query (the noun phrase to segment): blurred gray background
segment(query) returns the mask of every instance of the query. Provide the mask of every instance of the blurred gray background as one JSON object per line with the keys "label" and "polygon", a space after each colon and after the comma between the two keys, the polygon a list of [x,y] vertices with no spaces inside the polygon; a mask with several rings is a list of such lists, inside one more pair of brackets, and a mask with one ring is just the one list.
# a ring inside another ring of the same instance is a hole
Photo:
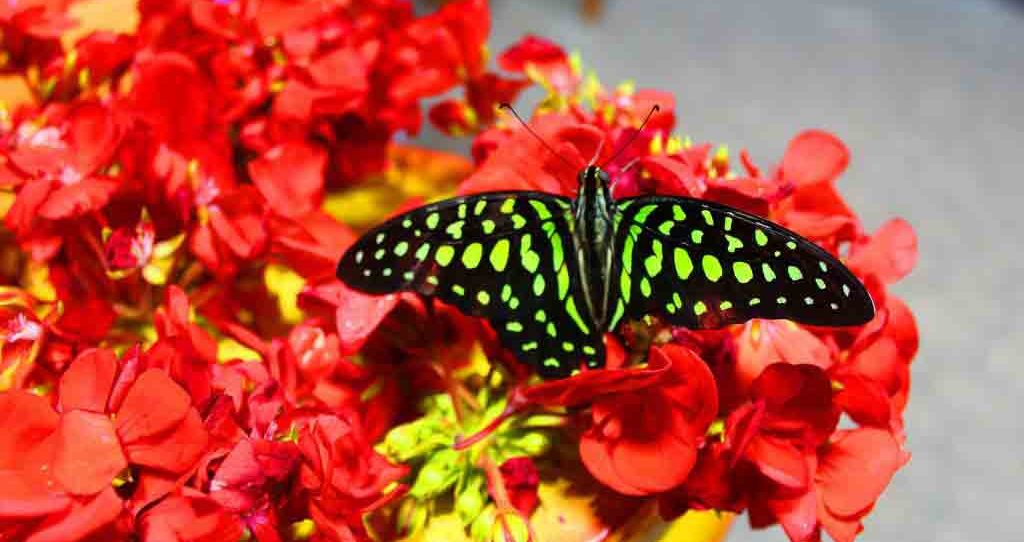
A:
{"label": "blurred gray background", "polygon": [[[907,418],[908,446],[914,456],[883,496],[859,540],[866,542],[1006,542],[1024,540],[1024,460],[1018,446],[1024,442],[1019,399],[1024,395],[1024,212],[1024,4],[1005,0],[738,1],[606,0],[602,16],[590,24],[580,19],[580,0],[493,0],[492,50],[496,53],[530,31],[582,52],[584,61],[609,87],[624,79],[676,93],[679,133],[749,151],[762,168],[778,162],[788,140],[802,128],[821,127],[837,133],[853,150],[852,164],[838,186],[872,231],[890,216],[903,216],[917,228],[921,256],[917,269],[895,289],[917,313],[922,347],[912,369],[913,384]],[[785,542],[781,529],[752,533],[743,520],[738,523],[730,541]],[[429,146],[465,150],[465,146],[428,132],[424,137]],[[538,95],[529,93],[520,103],[529,105]]]}

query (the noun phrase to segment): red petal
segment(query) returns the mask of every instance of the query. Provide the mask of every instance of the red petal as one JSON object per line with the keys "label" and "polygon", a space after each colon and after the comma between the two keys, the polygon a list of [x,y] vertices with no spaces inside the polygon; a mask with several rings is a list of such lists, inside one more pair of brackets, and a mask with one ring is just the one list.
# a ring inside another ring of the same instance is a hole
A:
{"label": "red petal", "polygon": [[61,332],[67,335],[71,335],[86,343],[97,343],[104,339],[117,318],[117,315],[108,300],[99,298],[90,298],[65,305],[65,311],[57,325]]}
{"label": "red petal", "polygon": [[530,403],[548,406],[572,406],[591,401],[600,396],[620,393],[652,387],[661,382],[668,377],[671,370],[671,360],[663,356],[652,357],[649,366],[639,369],[609,369],[585,371],[566,379],[549,381],[526,388],[523,393]]}
{"label": "red petal", "polygon": [[849,517],[864,512],[876,501],[895,473],[909,458],[892,435],[887,431],[870,428],[864,428],[842,433],[831,445],[821,461],[816,478],[822,492],[824,503],[830,511],[840,516]]}
{"label": "red petal", "polygon": [[856,375],[851,375],[841,379],[843,388],[836,396],[836,404],[851,416],[853,420],[862,425],[867,425],[882,428],[888,428],[893,414],[891,402],[888,394],[882,385],[869,379]]}
{"label": "red petal", "polygon": [[123,501],[118,497],[113,488],[108,486],[104,491],[83,503],[75,502],[70,512],[55,522],[47,524],[27,538],[24,542],[65,542],[75,540],[80,540],[114,521],[124,508]]}
{"label": "red petal", "polygon": [[321,148],[301,142],[290,142],[275,147],[266,152],[259,158],[249,163],[249,172],[254,182],[272,210],[283,216],[294,217],[305,215],[319,206],[323,197],[324,173],[327,156]]}
{"label": "red petal", "polygon": [[320,86],[331,87],[335,97],[340,92],[345,92],[357,95],[361,95],[368,91],[368,68],[366,60],[360,52],[352,48],[339,48],[318,58],[310,67],[309,72],[313,80]]}
{"label": "red petal", "polygon": [[324,15],[324,6],[318,3],[298,0],[263,0],[258,4],[259,8],[255,16],[256,26],[262,36],[268,37],[300,29],[314,22]]}
{"label": "red petal", "polygon": [[358,351],[372,333],[399,302],[399,297],[393,294],[382,296],[372,296],[341,286],[337,301],[336,317],[338,334],[341,344],[342,355],[350,355]]}
{"label": "red petal", "polygon": [[27,235],[32,231],[36,223],[40,208],[47,200],[49,195],[53,189],[55,183],[45,179],[33,179],[24,184],[18,193],[14,203],[10,208],[4,218],[4,224],[13,231],[21,235]]}
{"label": "red petal", "polygon": [[787,440],[757,434],[749,443],[744,453],[747,458],[755,464],[760,472],[780,485],[794,489],[804,489],[809,487],[810,477],[804,455],[793,443]]}
{"label": "red petal", "polygon": [[97,102],[84,102],[75,106],[70,115],[66,138],[73,149],[73,163],[75,168],[84,175],[90,175],[109,161],[118,147],[122,134],[121,128],[115,121],[110,110]]}
{"label": "red petal", "polygon": [[798,186],[835,180],[846,168],[849,161],[849,151],[843,142],[830,133],[818,130],[810,130],[798,134],[789,144],[783,156],[781,167],[781,175],[784,179],[795,182]]}
{"label": "red petal", "polygon": [[59,418],[50,405],[48,399],[20,390],[13,390],[0,395],[0,426],[4,429],[0,440],[0,470],[16,469],[24,464],[27,455],[56,430]]}
{"label": "red petal", "polygon": [[833,362],[832,353],[822,341],[806,329],[791,322],[779,321],[755,320],[744,325],[741,333],[736,342],[736,370],[738,382],[743,391],[768,366],[779,361],[792,364],[813,364],[826,370]]}
{"label": "red petal", "polygon": [[569,116],[552,114],[540,117],[530,124],[542,140],[547,141],[561,158],[550,151],[531,134],[521,127],[517,128],[506,142],[494,150],[477,170],[459,186],[459,194],[467,194],[500,190],[533,190],[566,195],[575,194],[577,184],[576,177],[580,170],[592,156],[597,144],[603,137],[603,133],[593,125],[579,123]]}
{"label": "red petal", "polygon": [[[649,366],[656,367],[666,364],[672,368],[671,377],[659,386],[660,392],[673,402],[673,406],[683,414],[691,434],[695,438],[702,437],[718,413],[718,396],[716,383],[713,375],[704,360],[689,348],[674,344],[667,344],[650,349]],[[658,360],[663,357],[664,361]]]}
{"label": "red petal", "polygon": [[876,274],[885,284],[891,284],[903,278],[915,267],[918,257],[917,237],[911,225],[903,219],[897,218],[888,221],[870,237],[869,242],[852,246],[846,264],[859,275]]}
{"label": "red petal", "polygon": [[191,404],[189,394],[169,377],[166,372],[158,369],[150,369],[143,373],[129,390],[117,413],[116,420],[117,432],[126,445],[169,429],[180,423],[188,414]]}
{"label": "red petal", "polygon": [[660,194],[676,195],[696,197],[701,196],[705,190],[702,182],[693,172],[689,165],[676,158],[665,156],[649,156],[640,159],[640,166],[658,181],[656,191]]}
{"label": "red petal", "polygon": [[498,65],[506,71],[519,72],[524,72],[528,64],[536,64],[540,65],[566,63],[568,58],[564,50],[557,44],[544,38],[534,35],[526,35],[518,42],[505,49],[498,57]]}
{"label": "red petal", "polygon": [[91,495],[109,487],[112,481],[128,464],[110,419],[106,415],[76,410],[63,415],[57,431],[57,452],[53,466],[54,476],[69,493],[80,495]]}
{"label": "red petal", "polygon": [[101,413],[106,412],[109,397],[117,371],[117,361],[112,351],[104,349],[89,349],[80,354],[61,377],[59,391],[59,407],[64,412],[78,409]]}
{"label": "red petal", "polygon": [[164,52],[156,54],[137,64],[135,82],[132,92],[136,114],[156,131],[157,137],[168,142],[172,145],[189,143],[202,139],[210,120],[210,107],[216,102],[212,98],[210,90],[204,83],[207,79],[201,75],[191,59],[177,52]]}
{"label": "red petal", "polygon": [[64,511],[71,505],[72,501],[68,495],[47,486],[45,478],[27,476],[25,473],[13,470],[0,470],[0,523],[5,519],[22,519],[48,515],[55,515]]}
{"label": "red petal", "polygon": [[132,464],[154,468],[173,473],[182,473],[193,467],[206,448],[208,441],[208,434],[195,408],[190,408],[181,423],[169,431],[161,434],[136,439],[131,442],[126,442],[124,446],[125,453]]}
{"label": "red petal", "polygon": [[118,188],[118,183],[112,180],[100,178],[86,178],[75,183],[60,187],[53,191],[39,210],[41,216],[53,220],[77,217],[102,208],[109,200],[111,196]]}
{"label": "red petal", "polygon": [[[216,542],[240,540],[245,536],[242,524],[214,501],[205,496],[191,492],[187,495],[173,495],[162,501],[142,516],[140,528],[143,534],[143,539],[149,542]],[[264,540],[257,536],[257,540]]]}
{"label": "red petal", "polygon": [[[696,443],[689,440],[685,430],[680,434],[679,425],[670,422],[653,434],[635,435],[627,425],[637,422],[635,418],[646,415],[641,411],[627,409],[623,411],[611,411],[607,414],[615,419],[599,418],[595,420],[596,425],[583,434],[580,439],[580,457],[587,469],[602,483],[622,493],[632,495],[646,495],[665,491],[683,483],[696,461]],[[603,426],[610,423],[621,424],[627,435],[608,435]],[[648,416],[657,416],[657,420],[666,421],[672,418],[671,414],[648,412]],[[673,461],[665,461],[665,457],[671,457]]]}
{"label": "red petal", "polygon": [[773,499],[768,503],[784,531],[791,542],[810,542],[818,540],[817,501],[814,491],[808,491],[792,498],[779,498]]}

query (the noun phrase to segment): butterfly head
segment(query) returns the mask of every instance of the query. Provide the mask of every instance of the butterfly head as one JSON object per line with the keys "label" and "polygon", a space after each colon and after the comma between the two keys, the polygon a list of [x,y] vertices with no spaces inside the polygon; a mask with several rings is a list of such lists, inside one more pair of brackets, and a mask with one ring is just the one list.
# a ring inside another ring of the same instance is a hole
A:
{"label": "butterfly head", "polygon": [[603,187],[607,188],[609,184],[610,180],[608,173],[600,167],[595,165],[589,165],[580,171],[578,177],[578,181],[581,189],[588,188],[586,189],[596,190]]}

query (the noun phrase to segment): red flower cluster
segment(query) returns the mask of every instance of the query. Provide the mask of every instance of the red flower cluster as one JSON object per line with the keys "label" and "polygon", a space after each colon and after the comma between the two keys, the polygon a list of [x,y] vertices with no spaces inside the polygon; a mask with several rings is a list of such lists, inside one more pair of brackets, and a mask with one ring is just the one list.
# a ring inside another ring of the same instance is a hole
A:
{"label": "red flower cluster", "polygon": [[[135,32],[98,31],[70,41],[70,0],[34,0],[0,6],[0,70],[24,79],[33,101],[0,114],[0,423],[0,539],[32,541],[125,540],[161,541],[286,540],[358,541],[408,533],[424,523],[433,501],[454,492],[456,512],[473,537],[486,540],[499,529],[514,537],[515,519],[533,514],[551,461],[572,452],[600,484],[636,499],[656,499],[666,519],[690,509],[747,510],[754,526],[780,523],[793,540],[814,540],[822,528],[839,541],[851,541],[891,476],[905,461],[903,419],[917,337],[912,312],[886,289],[916,263],[916,241],[910,225],[896,219],[869,235],[835,189],[849,156],[841,141],[824,132],[805,132],[793,140],[778,166],[763,174],[743,152],[736,171],[726,150],[673,137],[674,105],[671,94],[623,86],[608,92],[558,45],[530,36],[496,57],[506,76],[487,69],[488,8],[483,0],[457,0],[426,16],[416,16],[407,1],[141,1]],[[840,255],[869,288],[879,310],[876,320],[855,329],[810,328],[779,321],[755,321],[718,331],[693,332],[652,322],[632,324],[620,337],[607,336],[610,368],[542,384],[500,347],[488,326],[447,306],[407,294],[367,298],[334,279],[336,259],[354,239],[352,211],[368,186],[416,187],[420,196],[445,190],[407,179],[436,176],[441,157],[410,154],[392,144],[397,135],[419,130],[424,99],[462,88],[463,95],[434,103],[426,117],[446,134],[472,135],[475,166],[458,191],[526,189],[573,195],[577,172],[495,108],[533,83],[548,91],[531,124],[571,165],[607,158],[628,139],[637,138],[609,168],[618,197],[655,192],[716,200],[771,218]],[[661,106],[641,134],[636,127],[655,103]]]}
{"label": "red flower cluster", "polygon": [[[793,541],[816,540],[822,528],[838,541],[851,541],[891,477],[907,460],[902,416],[909,389],[909,364],[917,349],[916,325],[908,307],[885,289],[913,269],[917,255],[915,234],[907,223],[896,218],[869,235],[836,190],[835,182],[850,160],[847,148],[833,135],[819,131],[804,132],[791,141],[778,167],[766,175],[741,152],[742,171],[732,170],[727,149],[676,140],[670,133],[674,120],[671,97],[655,91],[621,88],[611,93],[586,87],[566,57],[553,45],[534,38],[523,41],[504,56],[537,71],[562,101],[540,107],[533,126],[568,161],[581,167],[595,155],[599,164],[633,136],[639,140],[607,167],[614,181],[613,194],[619,197],[650,193],[673,194],[712,200],[770,218],[811,239],[834,254],[846,250],[845,262],[869,288],[879,313],[872,322],[857,328],[817,328],[784,321],[753,321],[719,331],[703,332],[642,325],[626,330],[626,349],[643,353],[651,342],[647,368],[591,371],[563,381],[538,385],[524,391],[527,402],[549,406],[589,406],[579,445],[582,461],[597,479],[623,494],[658,496],[664,518],[674,517],[691,508],[748,511],[754,527],[780,523]],[[528,189],[574,195],[573,168],[541,147],[535,138],[512,123],[486,131],[475,140],[475,156],[481,166],[461,187],[467,193],[502,189]],[[661,105],[642,134],[635,128],[654,103]],[[838,428],[842,415],[854,422],[849,430]]]}
{"label": "red flower cluster", "polygon": [[[427,319],[422,305],[366,299],[372,315],[347,301],[332,273],[337,257],[353,237],[348,227],[324,210],[325,195],[387,171],[391,140],[400,132],[415,133],[422,123],[421,100],[461,86],[473,92],[475,106],[493,110],[491,101],[513,99],[519,86],[492,93],[506,83],[484,69],[488,14],[484,1],[454,2],[438,13],[418,18],[406,2],[175,1],[139,3],[139,27],[132,33],[94,32],[72,42],[61,39],[73,25],[67,0],[39,0],[0,7],[4,73],[23,76],[34,100],[0,116],[0,184],[3,220],[0,302],[0,416],[6,429],[0,440],[0,538],[7,540],[239,540],[244,534],[265,542],[295,537],[342,541],[367,539],[363,516],[402,495],[407,470],[372,449],[403,409],[391,365],[443,343],[453,357],[468,350],[474,326],[450,310],[410,335],[408,322]],[[400,331],[365,345],[367,333],[380,324]],[[428,386],[438,386],[438,375],[415,370]]]}

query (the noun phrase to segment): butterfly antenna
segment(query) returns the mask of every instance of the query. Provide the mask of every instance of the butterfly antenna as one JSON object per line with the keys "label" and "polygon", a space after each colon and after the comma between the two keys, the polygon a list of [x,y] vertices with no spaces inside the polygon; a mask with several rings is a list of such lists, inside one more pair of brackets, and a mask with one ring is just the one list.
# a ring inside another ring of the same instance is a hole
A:
{"label": "butterfly antenna", "polygon": [[660,105],[655,104],[648,113],[637,130],[629,139],[629,140],[615,151],[611,158],[601,165],[602,168],[608,164],[612,163],[623,152],[630,147],[635,140],[642,132],[648,122],[654,113],[660,110]]}
{"label": "butterfly antenna", "polygon": [[544,139],[531,128],[529,124],[525,122],[511,105],[510,103],[504,102],[499,105],[499,109],[508,110],[522,126],[546,148],[550,152],[561,160],[568,166],[573,169],[578,168],[563,156],[555,151]]}

